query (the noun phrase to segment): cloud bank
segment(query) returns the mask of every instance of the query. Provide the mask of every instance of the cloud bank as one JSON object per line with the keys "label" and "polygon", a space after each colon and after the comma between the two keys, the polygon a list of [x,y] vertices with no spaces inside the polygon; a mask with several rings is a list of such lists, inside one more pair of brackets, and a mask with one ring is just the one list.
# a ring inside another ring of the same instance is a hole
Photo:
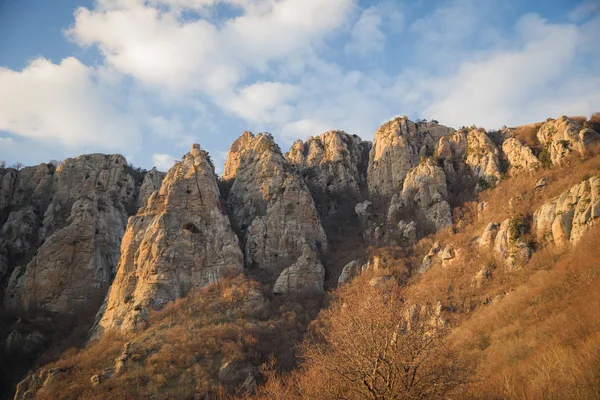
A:
{"label": "cloud bank", "polygon": [[576,6],[560,22],[550,21],[537,14],[523,14],[514,21],[505,19],[510,9],[501,1],[447,0],[425,10],[386,1],[364,4],[356,0],[97,0],[93,8],[75,9],[73,24],[65,30],[65,39],[84,49],[98,51],[98,61],[90,66],[71,56],[57,63],[36,57],[21,71],[0,67],[0,131],[11,137],[75,149],[127,152],[136,146],[151,155],[147,161],[164,170],[174,159],[159,147],[165,144],[189,147],[189,142],[197,140],[215,150],[223,151],[238,132],[225,132],[231,121],[245,128],[273,132],[284,144],[332,129],[343,129],[369,139],[381,123],[397,115],[435,119],[452,126],[475,124],[489,128],[526,123],[565,113],[589,115],[600,102],[600,51],[596,43],[600,30],[600,9],[587,0]]}

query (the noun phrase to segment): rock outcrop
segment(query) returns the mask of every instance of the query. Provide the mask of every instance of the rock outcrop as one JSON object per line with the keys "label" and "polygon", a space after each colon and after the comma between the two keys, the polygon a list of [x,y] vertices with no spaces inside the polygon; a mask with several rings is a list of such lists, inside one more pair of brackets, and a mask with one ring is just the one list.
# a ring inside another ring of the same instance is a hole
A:
{"label": "rock outcrop", "polygon": [[473,128],[469,130],[464,128],[448,136],[441,137],[437,148],[436,157],[442,165],[449,184],[454,185],[465,186],[460,182],[471,181],[478,185],[479,190],[492,186],[501,179],[500,162],[500,151],[482,128]]}
{"label": "rock outcrop", "polygon": [[478,128],[470,131],[467,135],[467,146],[465,162],[471,169],[474,176],[487,183],[488,186],[492,186],[501,179],[499,160],[499,151],[495,144],[486,134],[485,130]]}
{"label": "rock outcrop", "polygon": [[565,156],[574,151],[583,154],[588,146],[592,144],[600,141],[600,134],[590,128],[585,127],[578,122],[565,116],[563,116],[555,120],[551,119],[541,125],[537,133],[537,137],[549,159],[554,166],[560,164]]}
{"label": "rock outcrop", "polygon": [[130,218],[121,248],[121,255],[116,276],[106,300],[105,309],[99,323],[99,329],[133,329],[143,322],[149,308],[159,309],[168,303],[184,296],[192,290],[215,282],[229,270],[241,271],[243,267],[243,258],[237,238],[230,225],[226,212],[221,207],[220,194],[214,170],[206,152],[200,149],[199,145],[194,145],[189,153],[169,170],[160,190],[151,195],[145,208],[141,209],[136,216]]}
{"label": "rock outcrop", "polygon": [[120,255],[119,248],[129,214],[135,209],[139,190],[135,172],[127,164],[125,158],[119,155],[92,154],[65,160],[56,170],[51,163],[20,170],[15,181],[9,207],[10,211],[0,233],[0,271],[11,274],[4,296],[5,305],[17,309],[41,308],[59,312],[70,312],[97,302],[105,295],[114,273]]}
{"label": "rock outcrop", "polygon": [[600,217],[600,177],[594,176],[569,189],[551,201],[541,206],[534,214],[534,231],[539,241],[552,241],[560,246],[565,246],[571,243],[576,243],[582,236],[586,229]]}
{"label": "rock outcrop", "polygon": [[529,222],[518,216],[503,221],[497,231],[494,241],[494,245],[493,249],[497,256],[501,258],[508,270],[512,270],[517,269],[529,261],[533,253],[531,245],[525,238],[525,234],[529,232],[530,227]]}
{"label": "rock outcrop", "polygon": [[402,191],[402,200],[405,207],[414,208],[421,217],[437,231],[452,224],[451,208],[447,201],[448,195],[445,175],[442,168],[434,164],[431,159],[427,159],[409,172],[406,176]]}
{"label": "rock outcrop", "polygon": [[[254,135],[246,131],[231,147],[227,160],[224,178],[233,181],[227,201],[233,225],[243,241],[246,266],[253,269],[260,269],[274,278],[287,269],[286,276],[304,276],[307,269],[311,271],[309,275],[321,276],[320,269],[319,255],[327,249],[327,239],[312,197],[303,179],[283,156],[269,134]],[[301,290],[301,285],[291,284],[278,292]],[[309,282],[302,278],[297,280],[300,284]],[[307,290],[315,287],[311,281]],[[287,281],[283,276],[279,282]],[[307,262],[314,263],[307,267]],[[317,286],[322,288],[322,282]]]}
{"label": "rock outcrop", "polygon": [[318,258],[316,253],[309,247],[305,246],[301,255],[293,265],[285,269],[279,276],[273,287],[273,293],[278,294],[284,294],[292,292],[302,292],[306,291],[321,292],[323,289],[325,270]]}
{"label": "rock outcrop", "polygon": [[529,147],[525,146],[517,139],[512,137],[505,140],[502,146],[503,151],[509,163],[509,169],[508,173],[513,176],[524,171],[531,172],[537,170],[540,166],[540,162]]}
{"label": "rock outcrop", "polygon": [[358,260],[353,260],[346,264],[342,270],[341,274],[338,278],[338,287],[340,287],[347,283],[352,279],[358,275],[359,275],[362,270],[362,266]]}
{"label": "rock outcrop", "polygon": [[165,173],[158,171],[155,167],[145,174],[141,185],[139,191],[137,202],[137,208],[145,207],[149,198],[152,194],[160,189],[162,182],[166,175]]}
{"label": "rock outcrop", "polygon": [[322,216],[334,214],[344,207],[352,210],[356,204],[362,197],[367,185],[367,168],[371,143],[361,140],[357,135],[350,135],[342,131],[329,131],[321,135],[309,138],[306,142],[296,141],[286,156],[287,160],[296,167],[303,176],[310,190]]}
{"label": "rock outcrop", "polygon": [[395,119],[386,123],[377,130],[370,154],[367,178],[370,195],[390,195],[399,191],[409,170],[418,165],[419,161],[422,157],[429,157],[435,154],[441,137],[450,135],[454,130],[434,122],[424,122],[414,123],[405,117]]}

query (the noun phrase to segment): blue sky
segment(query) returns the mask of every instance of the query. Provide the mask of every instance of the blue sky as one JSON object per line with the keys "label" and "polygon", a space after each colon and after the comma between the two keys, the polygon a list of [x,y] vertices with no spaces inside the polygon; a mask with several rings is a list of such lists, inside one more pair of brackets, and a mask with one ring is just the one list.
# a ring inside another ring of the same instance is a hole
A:
{"label": "blue sky", "polygon": [[342,129],[370,140],[380,124],[398,115],[437,120],[452,127],[475,124],[490,129],[527,123],[563,115],[589,115],[600,108],[600,1],[416,0],[412,1],[310,0],[31,0],[0,0],[0,160],[33,164],[90,152],[123,153],[134,165],[166,169],[196,141],[210,151],[219,171],[230,143],[245,130],[271,132],[284,150],[294,141],[332,129]]}

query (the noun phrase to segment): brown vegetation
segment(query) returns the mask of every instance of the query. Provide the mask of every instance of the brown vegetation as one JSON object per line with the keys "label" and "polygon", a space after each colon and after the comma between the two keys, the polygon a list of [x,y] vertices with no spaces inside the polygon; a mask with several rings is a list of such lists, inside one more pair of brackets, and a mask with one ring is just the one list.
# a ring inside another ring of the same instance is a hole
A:
{"label": "brown vegetation", "polygon": [[[268,361],[271,356],[277,359],[276,368],[286,372],[295,366],[296,358],[294,344],[300,341],[310,321],[321,306],[319,298],[275,298],[267,303],[262,300],[262,288],[241,275],[224,279],[218,284],[209,286],[171,304],[159,312],[153,313],[145,330],[127,335],[111,332],[104,334],[98,342],[91,343],[87,348],[80,350],[74,348],[64,353],[61,359],[44,367],[61,369],[60,377],[44,387],[37,395],[41,399],[61,398],[67,393],[69,398],[103,399],[108,397],[116,399],[153,398],[226,398],[239,391],[244,381],[225,384],[218,379],[220,367],[230,361],[243,368],[252,368]],[[116,358],[122,353],[125,342],[129,343],[130,357],[121,373],[114,371]],[[102,375],[112,368],[113,377],[105,376],[97,386],[90,385],[92,375]]]}
{"label": "brown vegetation", "polygon": [[529,147],[533,149],[538,149],[540,145],[539,141],[537,137],[537,133],[540,127],[538,124],[528,125],[520,127],[516,129],[511,134],[524,145]]}
{"label": "brown vegetation", "polygon": [[400,287],[395,283],[373,287],[362,282],[340,293],[335,304],[322,314],[310,340],[302,345],[305,361],[301,370],[287,380],[286,384],[272,375],[265,386],[259,391],[259,397],[278,399],[290,393],[296,398],[335,399],[343,398],[354,399],[430,399],[443,398],[454,389],[463,384],[466,377],[464,368],[444,342],[446,328],[433,325],[423,318],[411,321],[409,308],[402,297]]}

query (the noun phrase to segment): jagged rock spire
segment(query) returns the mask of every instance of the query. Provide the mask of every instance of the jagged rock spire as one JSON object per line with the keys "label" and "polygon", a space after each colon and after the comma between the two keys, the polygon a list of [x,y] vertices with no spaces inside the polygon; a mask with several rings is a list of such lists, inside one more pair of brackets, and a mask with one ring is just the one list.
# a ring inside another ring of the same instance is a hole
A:
{"label": "jagged rock spire", "polygon": [[106,301],[104,312],[99,323],[99,330],[113,328],[132,329],[142,322],[149,308],[161,308],[167,303],[186,295],[189,291],[215,282],[229,270],[243,270],[243,257],[237,238],[230,225],[226,212],[221,207],[220,195],[214,170],[207,153],[195,144],[189,153],[169,170],[160,191],[151,196],[146,207],[130,219],[122,244],[122,254],[117,270],[117,274]]}

